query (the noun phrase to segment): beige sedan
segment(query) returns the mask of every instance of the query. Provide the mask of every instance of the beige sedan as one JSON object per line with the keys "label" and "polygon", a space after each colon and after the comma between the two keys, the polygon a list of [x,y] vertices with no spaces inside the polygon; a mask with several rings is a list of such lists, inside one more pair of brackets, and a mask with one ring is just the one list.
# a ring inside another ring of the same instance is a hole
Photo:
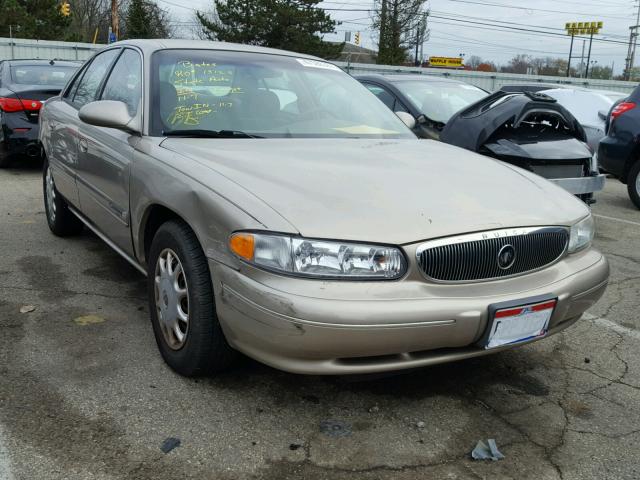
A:
{"label": "beige sedan", "polygon": [[194,376],[228,368],[240,352],[277,368],[297,373],[336,374],[375,372],[417,367],[493,353],[547,337],[574,324],[602,295],[610,275],[606,259],[591,246],[595,227],[588,208],[565,191],[530,172],[436,142],[418,140],[406,125],[358,82],[324,60],[294,53],[225,43],[167,40],[140,40],[112,44],[89,60],[59,95],[46,102],[41,114],[41,140],[46,158],[43,179],[47,223],[55,234],[65,236],[90,228],[147,277],[152,326],[162,356],[179,374]]}

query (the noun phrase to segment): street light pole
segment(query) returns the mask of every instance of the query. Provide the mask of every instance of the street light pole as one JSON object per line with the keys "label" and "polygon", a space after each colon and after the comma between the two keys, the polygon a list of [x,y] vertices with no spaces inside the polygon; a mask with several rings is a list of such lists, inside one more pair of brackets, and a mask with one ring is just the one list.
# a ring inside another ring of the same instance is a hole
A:
{"label": "street light pole", "polygon": [[13,59],[15,58],[14,49],[14,44],[12,30],[13,25],[9,25],[10,40],[11,48],[11,59]]}
{"label": "street light pole", "polygon": [[586,69],[586,73],[585,78],[589,78],[589,64],[591,55],[593,36],[593,30],[590,35],[590,39],[588,55],[587,60]]}

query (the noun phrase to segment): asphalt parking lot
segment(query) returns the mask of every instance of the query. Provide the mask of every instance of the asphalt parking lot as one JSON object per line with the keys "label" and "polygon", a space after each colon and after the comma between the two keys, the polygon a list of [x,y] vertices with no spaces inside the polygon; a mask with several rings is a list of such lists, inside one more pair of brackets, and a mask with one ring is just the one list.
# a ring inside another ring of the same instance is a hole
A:
{"label": "asphalt parking lot", "polygon": [[[640,479],[640,317],[640,212],[631,205],[624,186],[611,179],[594,209],[598,228],[596,244],[608,256],[612,269],[611,283],[604,299],[575,326],[552,338],[498,355],[396,375],[350,378],[297,376],[274,370],[247,359],[235,371],[213,378],[194,380],[178,377],[163,362],[157,350],[148,317],[144,278],[91,233],[67,240],[50,235],[43,215],[40,171],[35,167],[0,170],[0,480],[107,479],[418,479]],[[479,439],[495,438],[506,459],[498,462],[473,462],[469,453]],[[180,439],[180,446],[165,454],[160,448],[168,438]],[[22,306],[35,306],[32,312],[21,313]]]}

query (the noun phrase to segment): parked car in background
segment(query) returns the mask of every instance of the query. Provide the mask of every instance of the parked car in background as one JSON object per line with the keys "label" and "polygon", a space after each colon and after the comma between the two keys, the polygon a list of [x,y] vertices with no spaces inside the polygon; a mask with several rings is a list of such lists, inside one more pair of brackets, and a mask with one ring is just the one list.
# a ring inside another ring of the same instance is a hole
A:
{"label": "parked car in background", "polygon": [[355,77],[393,111],[400,115],[409,114],[415,121],[414,131],[419,137],[438,140],[502,160],[532,171],[556,183],[589,204],[594,202],[594,193],[604,188],[605,176],[600,174],[595,156],[587,144],[588,138],[584,130],[576,119],[553,98],[533,93],[534,86],[519,85],[528,92],[497,92],[489,96],[485,91],[462,82],[423,75],[364,75]]}
{"label": "parked car in background", "polygon": [[[550,88],[536,85],[537,91],[554,98],[578,120],[585,131],[587,142],[593,152],[597,152],[600,140],[605,136],[607,117],[613,106],[616,102],[628,96],[628,94],[620,92],[590,89],[571,86],[558,86]],[[518,85],[503,87],[503,91],[517,92]],[[521,85],[522,91],[533,91],[530,85]]]}
{"label": "parked car in background", "polygon": [[165,361],[180,374],[192,376],[229,368],[238,350],[271,366],[298,373],[333,374],[376,372],[423,366],[493,353],[555,334],[575,323],[603,294],[610,274],[606,258],[591,246],[595,226],[588,208],[566,192],[534,174],[439,142],[423,141],[360,84],[331,63],[307,55],[232,43],[171,40],[132,40],[110,45],[92,58],[58,96],[47,101],[42,112],[40,137],[46,156],[43,173],[45,216],[52,232],[62,236],[78,233],[85,224],[148,277],[148,303],[157,344]]}
{"label": "parked car in background", "polygon": [[40,148],[38,142],[38,117],[43,102],[47,99],[58,94],[79,66],[76,62],[49,60],[6,60],[0,62],[0,168],[8,166],[11,161],[20,159],[20,157],[40,157]]}
{"label": "parked car in background", "polygon": [[608,122],[607,136],[600,141],[598,153],[598,160],[603,169],[615,176],[627,186],[629,196],[636,207],[640,209],[640,87],[636,87],[629,97],[617,102],[611,110]]}
{"label": "parked car in background", "polygon": [[415,120],[414,133],[422,138],[438,139],[444,126],[454,113],[488,95],[486,91],[466,83],[441,77],[422,75],[360,75],[355,77],[394,112],[401,112],[410,114]]}
{"label": "parked car in background", "polygon": [[594,193],[604,188],[605,176],[600,173],[593,153],[587,144],[587,136],[579,121],[553,98],[541,93],[511,93],[498,91],[455,114],[446,125],[441,134],[441,141],[502,160],[533,172],[555,183],[589,204],[595,202]]}

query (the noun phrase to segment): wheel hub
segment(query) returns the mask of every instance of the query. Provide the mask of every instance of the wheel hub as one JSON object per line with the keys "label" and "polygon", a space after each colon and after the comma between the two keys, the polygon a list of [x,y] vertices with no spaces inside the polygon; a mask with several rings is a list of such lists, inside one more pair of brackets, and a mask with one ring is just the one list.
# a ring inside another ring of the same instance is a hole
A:
{"label": "wheel hub", "polygon": [[170,249],[164,249],[158,258],[155,271],[155,291],[156,305],[159,323],[165,340],[168,346],[175,350],[181,349],[186,341],[189,324],[189,303],[186,279],[182,265],[177,255]]}

